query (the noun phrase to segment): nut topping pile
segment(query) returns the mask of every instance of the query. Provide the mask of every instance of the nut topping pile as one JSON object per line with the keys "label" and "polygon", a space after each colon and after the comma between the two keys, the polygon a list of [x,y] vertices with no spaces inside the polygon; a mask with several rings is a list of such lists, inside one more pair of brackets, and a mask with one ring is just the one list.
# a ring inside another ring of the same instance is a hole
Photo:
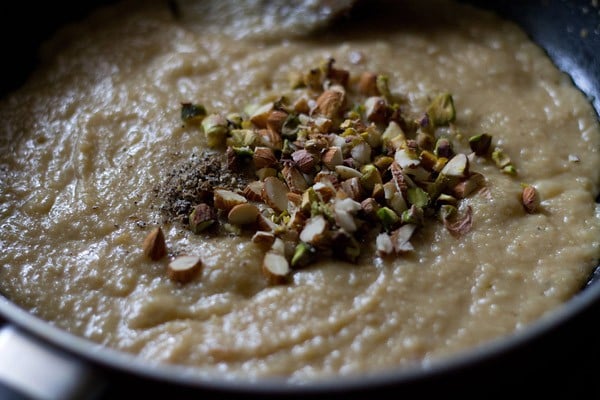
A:
{"label": "nut topping pile", "polygon": [[[196,234],[239,234],[250,232],[253,242],[264,249],[263,272],[270,283],[285,283],[293,271],[328,256],[355,263],[365,250],[374,246],[379,257],[398,256],[414,250],[411,239],[422,225],[441,222],[454,237],[466,234],[472,227],[472,212],[469,206],[459,207],[461,200],[484,187],[486,182],[483,175],[469,169],[474,157],[487,157],[506,174],[516,175],[516,168],[501,148],[492,149],[492,137],[484,133],[469,138],[470,154],[455,152],[453,129],[456,113],[452,96],[447,93],[438,93],[417,118],[409,117],[403,106],[405,102],[389,91],[387,76],[366,72],[352,80],[349,71],[336,68],[332,58],[318,67],[290,77],[291,94],[263,104],[248,107],[241,113],[209,113],[201,104],[183,103],[180,116],[187,125],[197,125],[204,135],[211,150],[201,158],[209,162],[224,153],[227,179],[237,184],[227,185],[215,178],[212,185],[202,182],[202,196],[195,198],[181,196],[187,203],[177,211],[177,217]],[[527,213],[533,213],[540,204],[534,186],[524,184],[523,205]],[[189,274],[179,274],[178,282],[184,281]],[[188,264],[195,269],[197,264],[188,260]],[[244,188],[239,190],[239,182],[244,182]]]}

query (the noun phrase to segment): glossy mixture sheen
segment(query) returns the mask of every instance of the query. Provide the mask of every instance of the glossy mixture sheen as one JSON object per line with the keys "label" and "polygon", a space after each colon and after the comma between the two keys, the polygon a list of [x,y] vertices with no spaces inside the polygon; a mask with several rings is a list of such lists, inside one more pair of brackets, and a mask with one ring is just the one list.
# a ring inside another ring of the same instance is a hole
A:
{"label": "glossy mixture sheen", "polygon": [[[232,39],[211,28],[204,34],[177,21],[166,6],[142,2],[99,13],[85,23],[64,30],[44,48],[44,63],[23,88],[0,102],[0,292],[16,303],[60,327],[95,341],[149,360],[195,366],[199,373],[253,377],[282,375],[294,380],[318,379],[334,374],[368,373],[433,360],[514,332],[559,306],[580,289],[600,258],[600,221],[594,200],[599,190],[599,126],[590,104],[519,29],[486,13],[443,2],[399,10],[387,9],[311,38],[283,40]],[[202,255],[203,273],[185,286],[171,282],[164,271],[167,261],[151,262],[143,256],[141,244],[150,229],[163,221],[154,189],[178,161],[200,151],[206,143],[197,128],[181,125],[179,104],[190,101],[203,103],[209,111],[235,111],[288,88],[287,73],[312,67],[333,56],[340,68],[348,68],[354,76],[366,70],[388,74],[392,92],[406,95],[415,109],[424,109],[430,95],[443,91],[452,92],[457,110],[456,125],[465,136],[488,131],[512,158],[520,174],[516,178],[501,173],[489,161],[479,160],[471,169],[485,174],[490,195],[478,194],[466,200],[473,210],[473,230],[455,239],[441,224],[431,224],[414,238],[415,252],[388,262],[371,256],[362,266],[329,261],[295,272],[290,285],[269,286],[260,271],[262,251],[245,238],[195,235],[176,223],[163,225],[170,251]],[[521,183],[535,184],[543,201],[541,213],[526,214],[520,202]]]}

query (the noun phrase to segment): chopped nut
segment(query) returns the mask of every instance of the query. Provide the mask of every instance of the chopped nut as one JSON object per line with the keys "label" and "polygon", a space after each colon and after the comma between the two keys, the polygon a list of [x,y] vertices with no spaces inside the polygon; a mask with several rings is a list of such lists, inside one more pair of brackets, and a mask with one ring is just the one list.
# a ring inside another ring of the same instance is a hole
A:
{"label": "chopped nut", "polygon": [[260,129],[257,131],[258,139],[259,143],[274,150],[281,150],[283,147],[283,141],[281,135],[277,132],[267,129]]}
{"label": "chopped nut", "polygon": [[321,201],[326,202],[333,198],[336,194],[336,189],[330,182],[324,181],[322,182],[318,182],[314,184],[312,188],[316,194],[317,194]]}
{"label": "chopped nut", "polygon": [[381,207],[377,212],[377,217],[381,222],[385,230],[389,232],[398,222],[399,224],[400,219],[396,213],[391,209],[387,207]]}
{"label": "chopped nut", "polygon": [[337,118],[341,115],[344,106],[345,98],[345,94],[341,91],[333,89],[328,89],[321,94],[317,99],[315,108],[313,110],[313,114],[317,115],[321,115],[333,120]]}
{"label": "chopped nut", "polygon": [[228,132],[228,122],[226,118],[219,114],[212,114],[205,117],[202,121],[202,127],[207,140],[207,145],[212,148],[221,146],[225,144],[225,140]]}
{"label": "chopped nut", "polygon": [[376,79],[376,83],[377,89],[381,96],[391,103],[393,99],[392,100],[392,95],[389,88],[389,80],[387,75],[379,74]]}
{"label": "chopped nut", "polygon": [[152,229],[146,237],[143,243],[143,251],[146,256],[147,257],[154,261],[160,260],[162,258],[167,254],[167,249],[164,234],[160,226]]}
{"label": "chopped nut", "polygon": [[413,245],[409,242],[416,228],[416,225],[410,224],[406,224],[397,229],[391,233],[390,237],[394,247],[395,252],[399,254],[407,252],[415,250],[414,249]]}
{"label": "chopped nut", "polygon": [[290,273],[290,267],[288,262],[285,256],[277,252],[272,251],[268,251],[265,255],[262,266],[262,271],[265,276],[270,284],[281,284],[286,282],[288,274]]}
{"label": "chopped nut", "polygon": [[204,203],[201,203],[195,206],[189,217],[189,226],[192,231],[196,234],[200,233],[207,229],[215,223],[217,219],[216,211],[209,205]]}
{"label": "chopped nut", "polygon": [[358,89],[359,93],[365,96],[376,96],[380,94],[377,88],[377,75],[371,72],[363,72],[359,79],[358,85]]}
{"label": "chopped nut", "polygon": [[316,246],[322,243],[325,237],[328,227],[327,221],[325,219],[322,215],[316,215],[316,216],[309,218],[300,234],[300,241],[311,244]]}
{"label": "chopped nut", "polygon": [[241,195],[229,190],[221,189],[217,189],[213,191],[214,203],[215,208],[228,212],[232,208],[236,205],[246,203],[247,199]]}
{"label": "chopped nut", "polygon": [[469,144],[471,149],[476,155],[481,156],[486,155],[488,152],[491,144],[492,138],[489,134],[485,133],[476,135],[469,138]]}
{"label": "chopped nut", "polygon": [[310,174],[314,172],[316,164],[316,159],[314,155],[305,149],[301,149],[296,151],[291,154],[292,159],[296,164],[297,168],[303,173]]}
{"label": "chopped nut", "polygon": [[434,153],[437,157],[442,158],[451,159],[454,155],[453,147],[450,141],[447,138],[443,137],[437,140],[434,150]]}
{"label": "chopped nut", "polygon": [[200,104],[194,104],[189,102],[187,103],[181,103],[181,117],[182,121],[187,122],[196,123],[200,122],[204,119],[207,114],[207,112],[204,106]]}
{"label": "chopped nut", "polygon": [[480,188],[485,184],[485,180],[482,174],[478,173],[473,173],[466,179],[462,180],[458,183],[451,189],[452,193],[456,198],[461,199],[468,197],[471,193]]}
{"label": "chopped nut", "polygon": [[394,157],[395,162],[402,168],[406,168],[416,166],[420,164],[420,159],[417,153],[407,148],[401,148],[396,151]]}
{"label": "chopped nut", "polygon": [[262,201],[262,189],[264,185],[264,182],[260,180],[256,181],[252,181],[244,188],[243,193],[244,197],[248,200],[257,202],[258,201]]}
{"label": "chopped nut", "polygon": [[282,212],[288,210],[288,203],[287,194],[289,190],[285,184],[279,179],[275,177],[267,177],[264,181],[264,186],[262,192],[262,197],[264,202],[271,207],[277,212]]}
{"label": "chopped nut", "polygon": [[359,178],[362,176],[361,172],[353,168],[343,165],[339,165],[335,166],[335,172],[339,175],[342,180],[346,180],[352,178]]}
{"label": "chopped nut", "polygon": [[416,225],[420,226],[424,224],[424,213],[422,208],[417,206],[413,204],[410,208],[404,211],[401,215],[401,224],[409,224]]}
{"label": "chopped nut", "polygon": [[538,192],[534,186],[530,185],[523,185],[523,188],[521,196],[521,200],[524,207],[527,213],[533,214],[539,209],[540,203],[540,198]]}
{"label": "chopped nut", "polygon": [[282,129],[284,125],[288,118],[288,113],[280,110],[271,110],[268,114],[266,124],[267,129],[275,132],[280,134],[282,133]]}
{"label": "chopped nut", "polygon": [[271,167],[276,165],[278,161],[272,149],[269,147],[256,146],[254,149],[253,159],[254,165],[257,170],[267,167]]}
{"label": "chopped nut", "polygon": [[456,236],[460,236],[465,234],[469,232],[472,226],[472,208],[468,205],[466,211],[462,218],[457,218],[454,222],[450,222],[449,218],[443,218],[442,220],[445,226],[452,235]]}
{"label": "chopped nut", "polygon": [[353,177],[345,180],[341,183],[341,189],[352,199],[358,201],[362,201],[364,194],[364,192],[360,183],[360,179],[357,177]]}
{"label": "chopped nut", "polygon": [[378,123],[383,123],[387,120],[388,114],[388,110],[387,105],[384,98],[380,97],[373,96],[368,98],[365,102],[365,113],[368,121]]}
{"label": "chopped nut", "polygon": [[468,159],[466,155],[461,153],[454,156],[453,158],[449,160],[441,171],[440,174],[445,176],[459,178],[463,178],[467,177],[469,172],[468,168],[469,166]]}
{"label": "chopped nut", "polygon": [[257,219],[259,214],[259,210],[255,205],[248,203],[243,203],[235,206],[229,211],[228,215],[228,219],[230,223],[240,226],[255,223]]}
{"label": "chopped nut", "polygon": [[384,232],[379,234],[376,238],[376,250],[379,256],[386,256],[392,254],[394,251],[394,246],[392,242],[391,237],[386,233]]}
{"label": "chopped nut", "polygon": [[410,204],[422,208],[426,207],[429,203],[430,199],[428,193],[419,187],[412,187],[407,189],[407,199]]}
{"label": "chopped nut", "polygon": [[291,264],[292,268],[301,268],[306,266],[313,262],[316,258],[316,249],[308,243],[300,242],[296,245],[293,256],[291,260]]}
{"label": "chopped nut", "polygon": [[443,126],[447,125],[455,120],[456,114],[453,100],[452,96],[448,93],[442,93],[437,96],[434,99],[430,104],[427,109],[427,114],[431,122],[436,126]]}
{"label": "chopped nut", "polygon": [[352,147],[351,152],[352,159],[355,166],[365,165],[371,161],[371,155],[372,149],[366,141],[361,140]]}
{"label": "chopped nut", "polygon": [[276,177],[278,172],[276,168],[269,167],[265,167],[257,170],[255,172],[256,177],[261,181],[264,182],[265,179],[269,177]]}
{"label": "chopped nut", "polygon": [[192,280],[199,272],[202,266],[202,262],[200,256],[190,255],[183,255],[174,259],[168,264],[167,273],[168,277],[172,280],[181,283],[186,283]]}
{"label": "chopped nut", "polygon": [[288,192],[287,195],[288,201],[294,205],[298,207],[300,207],[300,206],[302,202],[302,194],[292,192]]}
{"label": "chopped nut", "polygon": [[510,165],[511,161],[510,157],[504,153],[503,149],[499,148],[497,148],[493,151],[492,156],[492,158],[498,168],[502,169]]}
{"label": "chopped nut", "polygon": [[272,247],[272,246],[275,241],[275,235],[271,232],[263,231],[259,231],[255,232],[251,239],[253,243],[257,244],[259,246],[264,250],[267,250]]}
{"label": "chopped nut", "polygon": [[369,220],[373,220],[377,217],[376,214],[380,207],[379,203],[373,198],[371,197],[364,200],[360,203],[362,215],[366,217]]}
{"label": "chopped nut", "polygon": [[286,165],[281,172],[286,183],[290,191],[300,194],[304,192],[308,187],[306,180],[303,175],[297,167],[292,165]]}
{"label": "chopped nut", "polygon": [[267,121],[270,115],[274,108],[273,101],[268,103],[260,106],[255,109],[250,115],[250,121],[258,128],[262,129],[267,128]]}
{"label": "chopped nut", "polygon": [[342,151],[340,147],[334,146],[327,149],[322,156],[322,162],[328,169],[333,170],[338,166],[342,165],[343,161]]}

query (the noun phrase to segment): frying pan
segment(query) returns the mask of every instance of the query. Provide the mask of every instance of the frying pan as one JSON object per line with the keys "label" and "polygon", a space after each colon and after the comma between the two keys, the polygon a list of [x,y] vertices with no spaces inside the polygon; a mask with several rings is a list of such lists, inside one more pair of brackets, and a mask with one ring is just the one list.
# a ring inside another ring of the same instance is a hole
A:
{"label": "frying pan", "polygon": [[[600,330],[594,322],[600,317],[600,274],[597,270],[578,295],[548,317],[534,323],[519,334],[497,340],[475,350],[463,353],[429,367],[406,370],[391,370],[371,377],[330,380],[314,384],[296,385],[277,380],[262,380],[258,382],[236,382],[219,379],[208,380],[190,376],[182,367],[149,365],[131,356],[108,349],[60,330],[22,310],[0,294],[0,398],[84,398],[121,398],[125,390],[133,390],[137,398],[164,396],[171,398],[265,398],[269,397],[336,398],[395,397],[416,395],[420,397],[440,394],[517,395],[519,391],[533,389],[538,397],[544,394],[594,397],[598,394],[597,383],[589,382],[600,369]],[[519,2],[509,0],[492,2],[471,0],[474,5],[490,9],[519,24],[533,40],[543,47],[558,67],[568,73],[576,84],[589,98],[596,112],[600,112],[600,8],[595,0],[535,0]],[[15,2],[3,2],[0,37],[3,53],[10,55],[10,63],[4,62],[0,83],[0,93],[4,94],[20,85],[35,65],[37,45],[61,25],[83,17],[93,8],[110,1],[50,2],[34,5]]]}

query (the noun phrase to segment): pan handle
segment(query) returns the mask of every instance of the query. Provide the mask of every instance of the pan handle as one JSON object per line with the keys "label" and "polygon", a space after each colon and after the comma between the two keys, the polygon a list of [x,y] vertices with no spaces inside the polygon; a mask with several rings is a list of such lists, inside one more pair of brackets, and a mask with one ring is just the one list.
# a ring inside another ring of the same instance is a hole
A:
{"label": "pan handle", "polygon": [[105,382],[100,373],[90,365],[74,357],[56,349],[27,334],[15,326],[8,324],[0,327],[0,399],[59,400],[98,399],[105,386]]}

